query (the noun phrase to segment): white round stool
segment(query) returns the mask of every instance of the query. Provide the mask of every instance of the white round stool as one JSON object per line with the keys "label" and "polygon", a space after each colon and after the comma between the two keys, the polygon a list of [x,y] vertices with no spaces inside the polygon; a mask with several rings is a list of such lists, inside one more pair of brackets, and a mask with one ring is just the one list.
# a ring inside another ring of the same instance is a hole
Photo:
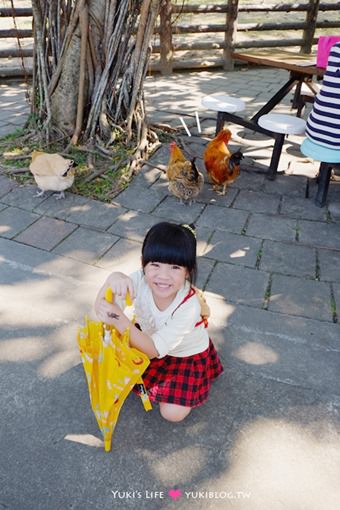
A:
{"label": "white round stool", "polygon": [[245,110],[246,106],[243,100],[233,97],[225,95],[209,95],[202,98],[202,106],[208,109],[212,110],[217,111],[216,134],[222,129],[226,120],[228,120],[228,114],[239,112]]}
{"label": "white round stool", "polygon": [[268,114],[261,116],[258,120],[258,125],[263,128],[273,133],[275,140],[273,151],[270,164],[268,171],[268,179],[275,179],[280,158],[284,141],[285,135],[295,135],[304,134],[306,125],[306,123],[303,119],[287,114]]}

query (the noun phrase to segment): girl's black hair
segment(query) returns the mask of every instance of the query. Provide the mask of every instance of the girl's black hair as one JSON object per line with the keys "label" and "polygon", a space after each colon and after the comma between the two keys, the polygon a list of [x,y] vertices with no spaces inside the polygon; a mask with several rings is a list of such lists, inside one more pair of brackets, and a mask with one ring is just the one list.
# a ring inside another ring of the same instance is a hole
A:
{"label": "girl's black hair", "polygon": [[143,269],[149,262],[156,262],[179,265],[184,267],[188,270],[190,283],[194,284],[196,277],[197,270],[196,255],[196,244],[195,229],[194,225],[179,225],[167,222],[162,222],[153,226],[147,233],[142,246],[142,265]]}

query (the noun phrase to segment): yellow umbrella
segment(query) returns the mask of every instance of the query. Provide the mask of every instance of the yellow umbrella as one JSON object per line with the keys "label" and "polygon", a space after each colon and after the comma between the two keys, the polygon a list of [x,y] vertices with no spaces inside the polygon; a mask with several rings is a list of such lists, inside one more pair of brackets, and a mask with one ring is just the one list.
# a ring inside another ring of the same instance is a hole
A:
{"label": "yellow umbrella", "polygon": [[[118,419],[119,413],[123,403],[135,384],[140,384],[145,391],[141,391],[141,397],[145,410],[150,410],[152,406],[145,390],[141,376],[151,361],[145,354],[134,348],[129,346],[129,328],[121,335],[114,327],[98,321],[90,320],[86,315],[84,324],[79,327],[77,338],[81,357],[88,385],[91,405],[104,439],[104,447],[106,452],[110,451],[112,434]],[[108,289],[105,296],[108,303],[113,301],[112,290]],[[127,294],[126,305],[132,304]]]}

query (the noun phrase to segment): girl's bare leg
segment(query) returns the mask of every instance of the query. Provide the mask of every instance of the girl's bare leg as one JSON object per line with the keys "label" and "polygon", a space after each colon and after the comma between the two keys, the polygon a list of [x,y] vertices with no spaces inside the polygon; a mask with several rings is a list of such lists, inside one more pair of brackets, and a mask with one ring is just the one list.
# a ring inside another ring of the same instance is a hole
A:
{"label": "girl's bare leg", "polygon": [[187,417],[191,410],[191,408],[190,407],[186,407],[175,404],[164,403],[160,403],[160,413],[163,418],[169,421],[174,422],[179,422],[183,420]]}

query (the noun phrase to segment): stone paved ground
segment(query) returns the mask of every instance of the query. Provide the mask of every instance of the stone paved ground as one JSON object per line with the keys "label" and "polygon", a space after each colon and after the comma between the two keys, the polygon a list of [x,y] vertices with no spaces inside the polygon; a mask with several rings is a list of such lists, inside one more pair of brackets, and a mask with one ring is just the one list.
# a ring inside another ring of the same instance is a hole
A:
{"label": "stone paved ground", "polygon": [[[280,174],[274,182],[266,180],[265,171],[270,158],[271,140],[257,139],[232,127],[234,134],[233,147],[242,146],[246,157],[241,174],[224,197],[217,196],[206,182],[203,193],[191,207],[181,205],[168,194],[164,171],[168,158],[168,148],[163,145],[128,188],[109,205],[68,193],[65,200],[57,201],[51,196],[36,199],[34,186],[21,187],[0,175],[1,336],[0,351],[1,430],[0,507],[19,510],[99,509],[158,508],[264,510],[328,510],[339,506],[340,451],[339,409],[340,327],[337,319],[340,309],[340,184],[332,183],[327,208],[316,208],[313,201],[315,165],[304,162],[299,151],[300,138],[287,139]],[[213,387],[210,400],[179,425],[165,423],[156,410],[146,414],[137,398],[132,394],[124,405],[113,439],[113,451],[106,455],[101,448],[100,436],[88,402],[87,390],[75,343],[75,330],[83,314],[91,308],[96,291],[108,273],[114,269],[129,271],[138,266],[142,239],[150,226],[163,219],[197,224],[199,261],[199,286],[205,289],[212,312],[210,330],[226,370]],[[239,95],[247,101],[249,110],[273,93],[284,77],[279,72],[250,70],[237,73],[188,73],[169,78],[148,78],[146,88],[149,116],[155,121],[179,125],[179,116],[199,111],[205,136],[184,140],[190,150],[199,157],[215,122],[200,107],[200,96],[220,90]],[[175,502],[167,493],[171,489],[182,491]],[[289,111],[289,103],[279,108]]]}

